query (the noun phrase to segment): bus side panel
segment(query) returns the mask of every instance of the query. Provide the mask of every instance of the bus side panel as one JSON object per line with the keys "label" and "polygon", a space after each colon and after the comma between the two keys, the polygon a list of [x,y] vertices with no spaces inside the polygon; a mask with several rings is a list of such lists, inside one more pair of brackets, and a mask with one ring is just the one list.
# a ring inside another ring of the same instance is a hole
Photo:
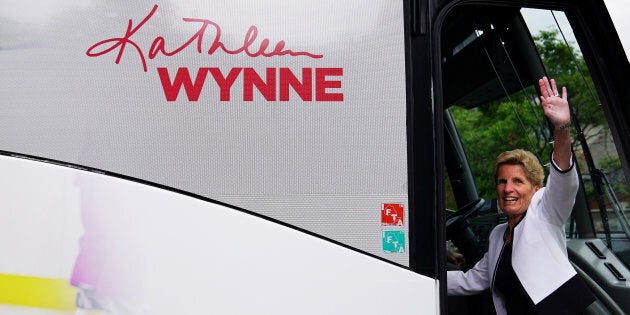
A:
{"label": "bus side panel", "polygon": [[[5,21],[0,38],[0,92],[3,96],[0,119],[0,150],[129,177],[233,205],[324,236],[408,267],[410,248],[396,248],[397,255],[385,254],[380,234],[387,231],[409,240],[407,160],[407,113],[404,2],[383,0],[295,2],[291,0],[241,1],[137,1],[132,3],[104,1],[68,1],[50,5],[48,0],[13,2],[0,10],[0,20]],[[389,206],[397,208],[391,220],[381,220],[381,211]]]}
{"label": "bus side panel", "polygon": [[[157,188],[112,177],[44,163],[6,157],[0,157],[2,202],[6,207],[0,227],[0,241],[4,259],[0,260],[0,276],[21,275],[44,283],[44,279],[55,279],[65,282],[67,287],[55,292],[36,290],[27,293],[33,302],[55,294],[62,300],[72,300],[70,288],[86,288],[115,305],[156,314],[437,314],[437,281],[383,261],[324,240],[243,212]],[[21,304],[5,296],[0,298],[0,303]],[[50,308],[69,308],[58,303],[42,306]],[[0,287],[11,284],[0,281]],[[20,281],[14,280],[12,284],[17,287]]]}

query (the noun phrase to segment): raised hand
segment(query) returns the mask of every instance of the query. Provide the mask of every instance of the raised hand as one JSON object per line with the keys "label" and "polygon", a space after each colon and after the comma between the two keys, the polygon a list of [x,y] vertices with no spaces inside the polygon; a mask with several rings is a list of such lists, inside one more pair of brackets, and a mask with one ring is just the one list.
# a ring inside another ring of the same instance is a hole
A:
{"label": "raised hand", "polygon": [[554,126],[553,136],[554,140],[553,145],[554,146],[553,159],[556,165],[562,170],[567,170],[572,165],[571,158],[572,154],[571,152],[570,111],[567,99],[567,91],[566,87],[562,87],[562,95],[559,94],[554,78],[550,80],[546,77],[542,77],[539,81],[541,105],[545,115]]}
{"label": "raised hand", "polygon": [[538,80],[541,93],[540,100],[541,98],[541,105],[545,115],[554,126],[557,129],[566,129],[570,123],[570,111],[567,99],[567,92],[566,87],[562,87],[562,95],[559,94],[554,78],[550,80],[546,77],[544,77]]}

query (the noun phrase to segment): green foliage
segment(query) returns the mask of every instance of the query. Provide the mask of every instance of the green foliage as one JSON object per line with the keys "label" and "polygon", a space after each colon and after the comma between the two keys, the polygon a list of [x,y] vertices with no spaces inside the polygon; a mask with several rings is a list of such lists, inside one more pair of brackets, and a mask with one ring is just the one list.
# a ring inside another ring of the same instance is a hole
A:
{"label": "green foliage", "polygon": [[610,156],[603,159],[599,162],[599,166],[602,170],[607,171],[612,171],[621,168],[621,162],[618,156]]}
{"label": "green foliage", "polygon": [[[618,170],[621,169],[621,161],[618,156],[609,156],[599,161],[599,168],[603,170],[605,173],[609,174]],[[613,189],[617,194],[621,195],[626,196],[630,195],[630,190],[626,184],[622,181],[612,181],[611,185]],[[610,177],[609,180],[613,180]]]}
{"label": "green foliage", "polygon": [[[474,109],[450,108],[451,113],[456,123],[477,184],[477,189],[481,197],[488,199],[496,196],[493,171],[493,164],[497,155],[504,151],[519,148],[529,150],[536,154],[544,165],[549,163],[550,152],[552,148],[550,132],[539,104],[537,88],[532,86],[522,91],[498,101]],[[589,128],[604,125],[606,121],[585,63],[583,57],[571,46],[567,46],[559,37],[557,31],[542,31],[534,40],[549,77],[554,78],[559,86],[567,86],[569,101],[583,131],[587,133]]]}
{"label": "green foliage", "polygon": [[532,112],[531,104],[525,100],[496,103],[470,110],[459,108],[454,108],[450,111],[456,120],[462,141],[465,145],[465,149],[473,172],[476,176],[477,189],[481,197],[488,199],[495,196],[494,179],[492,172],[495,159],[503,151],[518,148],[530,150],[539,156],[548,157],[550,147],[545,145],[546,126],[540,124],[540,116]]}
{"label": "green foliage", "polygon": [[539,35],[533,37],[542,60],[548,73],[551,78],[555,78],[559,85],[567,87],[570,103],[581,124],[583,129],[606,124],[606,120],[600,106],[600,102],[598,97],[587,66],[580,52],[560,39],[558,31],[541,31]]}

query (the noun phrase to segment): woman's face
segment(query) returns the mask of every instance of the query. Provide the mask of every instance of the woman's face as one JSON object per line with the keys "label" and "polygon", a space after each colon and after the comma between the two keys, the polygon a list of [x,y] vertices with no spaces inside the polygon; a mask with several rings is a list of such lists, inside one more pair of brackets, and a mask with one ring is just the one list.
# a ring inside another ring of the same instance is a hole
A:
{"label": "woman's face", "polygon": [[496,188],[498,197],[498,202],[501,209],[508,217],[513,216],[519,216],[524,214],[528,207],[534,194],[540,187],[532,184],[527,177],[523,166],[519,164],[514,165],[508,164],[504,164],[499,167],[497,174]]}

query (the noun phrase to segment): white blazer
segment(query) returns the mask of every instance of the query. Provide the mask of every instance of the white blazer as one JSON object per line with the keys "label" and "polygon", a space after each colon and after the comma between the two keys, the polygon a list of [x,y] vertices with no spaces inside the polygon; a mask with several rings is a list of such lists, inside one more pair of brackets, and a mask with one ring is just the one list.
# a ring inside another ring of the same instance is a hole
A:
{"label": "white blazer", "polygon": [[[540,189],[534,194],[525,216],[515,228],[513,239],[512,265],[518,278],[534,303],[537,304],[576,274],[568,259],[564,226],[571,213],[579,185],[577,174],[573,163],[567,171],[561,172],[553,162],[546,186]],[[491,287],[495,308],[498,315],[506,314],[505,303],[501,295],[494,288],[494,281],[497,264],[504,245],[503,236],[507,228],[507,222],[495,227],[490,234],[488,251],[474,267],[465,273],[461,271],[448,271],[447,275],[448,295],[472,295]]]}

